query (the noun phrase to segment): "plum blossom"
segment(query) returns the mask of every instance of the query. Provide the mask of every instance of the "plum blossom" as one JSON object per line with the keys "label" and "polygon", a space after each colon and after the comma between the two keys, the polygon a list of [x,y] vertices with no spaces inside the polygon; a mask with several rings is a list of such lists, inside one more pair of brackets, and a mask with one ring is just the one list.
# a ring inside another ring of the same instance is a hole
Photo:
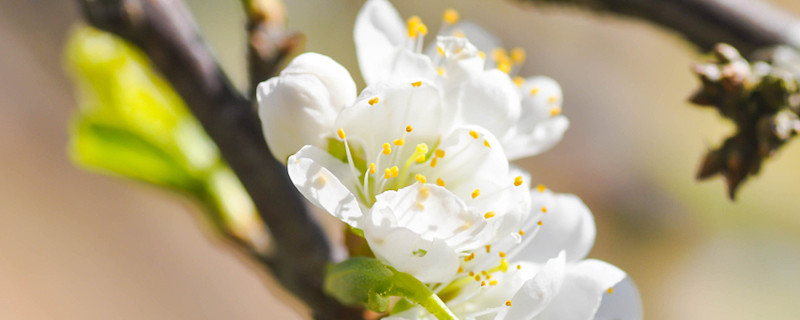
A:
{"label": "plum blossom", "polygon": [[390,3],[385,0],[369,0],[362,8],[357,17],[354,34],[359,64],[364,79],[369,84],[390,79],[426,79],[440,84],[446,104],[446,114],[455,118],[458,123],[478,125],[487,128],[501,141],[508,158],[512,160],[541,153],[554,146],[562,137],[569,125],[567,118],[561,114],[563,97],[560,86],[553,79],[543,76],[524,78],[515,76],[525,59],[525,51],[519,47],[509,51],[502,48],[498,39],[474,23],[467,21],[460,21],[458,12],[450,8],[443,13],[443,21],[434,45],[423,50],[424,37],[428,32],[427,26],[416,16],[409,17],[405,24]]}

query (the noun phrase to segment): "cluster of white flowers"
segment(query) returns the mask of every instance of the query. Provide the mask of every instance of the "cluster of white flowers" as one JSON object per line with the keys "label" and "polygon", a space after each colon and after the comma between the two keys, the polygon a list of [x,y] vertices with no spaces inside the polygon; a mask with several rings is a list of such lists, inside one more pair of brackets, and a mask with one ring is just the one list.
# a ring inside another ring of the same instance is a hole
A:
{"label": "cluster of white flowers", "polygon": [[[286,162],[292,181],[308,200],[361,232],[377,259],[426,283],[460,319],[640,319],[641,315],[638,293],[624,272],[605,262],[585,258],[594,243],[595,227],[591,212],[578,197],[550,192],[543,186],[530,187],[528,174],[510,165],[509,160],[540,153],[558,143],[569,123],[561,113],[561,89],[555,81],[546,77],[514,77],[525,57],[523,50],[504,51],[492,36],[470,22],[459,21],[458,13],[451,9],[443,14],[444,25],[431,49],[422,50],[427,28],[417,16],[404,22],[386,0],[369,0],[358,15],[355,28],[355,39],[361,71],[368,86],[358,95],[349,71],[324,55],[308,53],[296,57],[280,75],[258,86],[259,110],[269,148],[278,159]],[[390,315],[390,319],[432,319],[424,308],[415,307]]]}

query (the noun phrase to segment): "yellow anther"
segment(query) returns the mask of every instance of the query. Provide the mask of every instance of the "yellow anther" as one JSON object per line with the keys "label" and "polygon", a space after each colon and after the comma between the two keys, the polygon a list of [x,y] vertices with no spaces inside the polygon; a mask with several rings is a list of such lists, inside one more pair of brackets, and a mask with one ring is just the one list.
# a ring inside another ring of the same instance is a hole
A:
{"label": "yellow anther", "polygon": [[438,186],[445,187],[445,182],[441,178],[437,178],[436,183]]}
{"label": "yellow anther", "polygon": [[[420,187],[420,193],[419,195],[423,200],[427,198],[430,194],[430,190],[426,187],[422,187],[421,189]],[[425,182],[420,181],[423,183]]]}
{"label": "yellow anther", "polygon": [[479,189],[475,189],[472,193],[471,196],[473,199],[479,196],[480,195],[480,191]]}
{"label": "yellow anther", "polygon": [[435,149],[435,156],[439,158],[444,158],[445,156],[445,151],[441,149],[437,149],[436,151]]}
{"label": "yellow anther", "polygon": [[486,248],[486,252],[489,253],[490,253],[491,249],[491,245],[486,245],[485,248]]}
{"label": "yellow anther", "polygon": [[397,166],[393,166],[391,169],[391,177],[393,178],[398,176],[399,174],[399,170]]}
{"label": "yellow anther", "polygon": [[[426,183],[426,177],[424,175],[420,174],[416,174],[415,177],[415,179],[421,183]],[[426,190],[428,189],[423,189]]]}
{"label": "yellow anther", "polygon": [[420,22],[417,27],[417,29],[418,33],[422,35],[422,36],[427,35],[428,31],[427,26],[424,24]]}
{"label": "yellow anther", "polygon": [[540,193],[545,191],[546,189],[546,187],[545,186],[540,184],[541,185],[539,185],[536,187],[537,189]]}
{"label": "yellow anther", "polygon": [[481,287],[486,286],[486,282],[485,281],[481,281],[481,286],[483,286]]}
{"label": "yellow anther", "polygon": [[456,29],[450,34],[453,36],[459,38],[464,38],[466,37],[465,33],[461,30],[460,29]]}
{"label": "yellow anther", "polygon": [[435,167],[437,163],[437,159],[439,158],[433,158],[430,163],[430,165],[432,168],[436,168]]}
{"label": "yellow anther", "polygon": [[468,262],[474,259],[475,257],[475,253],[473,252],[469,255],[465,256],[464,261],[467,262]]}
{"label": "yellow anther", "polygon": [[519,186],[523,184],[523,177],[521,176],[517,176],[514,180],[514,184],[515,186]]}
{"label": "yellow anther", "polygon": [[391,154],[391,147],[389,143],[384,143],[383,146],[383,154],[387,155]]}
{"label": "yellow anther", "polygon": [[428,145],[425,143],[421,143],[416,146],[416,152],[418,153],[427,154],[427,153],[429,150]]}
{"label": "yellow anther", "polygon": [[322,188],[327,182],[327,178],[326,180],[325,176],[319,175],[314,181],[314,183],[315,187],[320,188]]}
{"label": "yellow anther", "polygon": [[519,87],[520,87],[524,84],[525,80],[525,79],[519,76],[517,76],[512,79],[512,81]]}
{"label": "yellow anther", "polygon": [[550,103],[554,103],[557,102],[558,98],[557,96],[553,95],[548,98],[548,102]]}
{"label": "yellow anther", "polygon": [[443,76],[445,71],[445,68],[440,66],[436,68],[437,73],[439,76]]}
{"label": "yellow anther", "polygon": [[482,51],[478,51],[478,55],[483,59],[485,60],[486,59],[486,55],[485,52]]}
{"label": "yellow anther", "polygon": [[415,205],[419,210],[424,210],[425,208],[424,204],[421,202],[416,202]]}
{"label": "yellow anther", "polygon": [[519,263],[516,268],[519,270],[521,269],[521,265]]}
{"label": "yellow anther", "polygon": [[475,275],[476,274],[472,271],[471,271],[467,274],[471,277]]}
{"label": "yellow anther", "polygon": [[[485,276],[487,280],[489,280],[493,277],[489,274],[488,274]],[[491,286],[491,283],[490,284]]]}
{"label": "yellow anther", "polygon": [[402,139],[397,139],[393,141],[393,144],[397,146],[403,146],[405,142],[405,140],[401,138]]}
{"label": "yellow anther", "polygon": [[419,154],[421,155],[417,156],[416,161],[418,163],[424,163],[426,160],[426,155],[424,154]]}
{"label": "yellow anther", "polygon": [[481,274],[485,276],[487,276],[489,273],[487,271],[483,270],[482,272],[481,270]]}
{"label": "yellow anther", "polygon": [[608,288],[607,291],[610,295],[611,294],[613,293],[613,288]]}
{"label": "yellow anther", "polygon": [[560,107],[554,107],[549,110],[550,117],[551,116],[556,116],[560,114],[561,114],[562,111]]}
{"label": "yellow anther", "polygon": [[446,55],[444,50],[441,46],[437,46],[437,50],[439,54],[439,55],[444,56]]}
{"label": "yellow anther", "polygon": [[509,58],[506,50],[503,48],[497,47],[499,48],[494,48],[491,53],[494,60],[499,62],[501,61],[505,61],[509,60]]}
{"label": "yellow anther", "polygon": [[510,52],[510,58],[514,63],[519,64],[523,63],[525,61],[526,57],[526,53],[524,49],[520,47],[515,47],[517,48],[513,48]]}
{"label": "yellow anther", "polygon": [[495,280],[491,280],[489,283],[490,286],[494,286],[497,285],[497,281]]}
{"label": "yellow anther", "polygon": [[392,172],[390,168],[386,168],[385,171],[384,175],[384,179],[388,179],[392,177],[391,176]]}
{"label": "yellow anther", "polygon": [[422,83],[422,81],[416,81],[418,82],[413,82],[410,84],[414,87],[420,87]]}
{"label": "yellow anther", "polygon": [[421,19],[417,16],[412,16],[407,19],[406,24],[407,22],[407,28],[408,36],[413,38],[417,36],[419,32],[419,24],[423,23],[422,22]]}
{"label": "yellow anther", "polygon": [[532,87],[530,91],[530,95],[535,95],[541,90],[537,87],[535,86],[533,87]]}
{"label": "yellow anther", "polygon": [[473,278],[477,281],[481,281],[481,276],[479,275],[477,275]]}
{"label": "yellow anther", "polygon": [[374,174],[376,171],[376,164],[374,163],[370,163],[369,168],[369,172],[370,174]]}
{"label": "yellow anther", "polygon": [[507,272],[508,268],[508,264],[507,260],[503,258],[502,260],[501,258],[500,265],[497,267],[503,272]]}
{"label": "yellow anther", "polygon": [[345,132],[343,128],[339,128],[337,132],[338,137],[343,140],[347,137],[346,136]]}
{"label": "yellow anther", "polygon": [[413,131],[413,127],[411,125],[407,125],[406,130],[405,128],[406,132],[408,132],[409,133]]}
{"label": "yellow anther", "polygon": [[541,206],[541,212],[543,213],[547,213],[547,208],[543,206],[542,208]]}
{"label": "yellow anther", "polygon": [[[484,214],[484,218],[487,219],[491,218],[495,216],[495,212],[491,211],[488,212]],[[475,196],[472,197],[475,198]],[[473,195],[475,194],[474,192]],[[488,248],[487,251],[488,253]]]}
{"label": "yellow anther", "polygon": [[485,139],[484,141],[484,145],[488,148],[491,148],[491,146],[489,142],[487,142],[489,141]]}
{"label": "yellow anther", "polygon": [[500,251],[499,254],[500,257],[502,258],[506,257],[506,254],[502,251]]}
{"label": "yellow anther", "polygon": [[372,105],[370,106],[377,104],[379,102],[379,98],[378,97],[374,97],[368,100],[369,105]]}
{"label": "yellow anther", "polygon": [[457,23],[459,20],[459,13],[455,9],[449,8],[444,11],[442,19],[444,20],[444,22],[451,25]]}
{"label": "yellow anther", "polygon": [[473,130],[472,129],[469,133],[474,139],[478,139],[479,136],[477,132]]}
{"label": "yellow anther", "polygon": [[505,305],[510,307],[512,306],[512,302],[511,300],[507,300],[505,303]]}
{"label": "yellow anther", "polygon": [[542,221],[538,221],[537,223],[540,227],[541,225],[542,227],[543,223]]}
{"label": "yellow anther", "polygon": [[458,267],[457,273],[460,273],[464,272],[464,271],[463,267],[459,266],[459,269]]}
{"label": "yellow anther", "polygon": [[497,69],[507,74],[508,74],[511,72],[512,66],[511,64],[505,61],[501,62],[498,62],[497,67]]}
{"label": "yellow anther", "polygon": [[525,234],[526,233],[522,230],[519,230],[518,233],[520,236],[524,236]]}

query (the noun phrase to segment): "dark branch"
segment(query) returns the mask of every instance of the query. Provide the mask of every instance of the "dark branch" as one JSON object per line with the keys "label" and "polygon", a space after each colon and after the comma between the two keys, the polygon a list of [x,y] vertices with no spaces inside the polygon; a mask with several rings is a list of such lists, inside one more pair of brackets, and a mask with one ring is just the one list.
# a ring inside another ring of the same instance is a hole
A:
{"label": "dark branch", "polygon": [[190,14],[179,0],[80,0],[86,19],[94,26],[121,36],[139,46],[174,87],[214,141],[250,195],[271,232],[277,251],[274,259],[265,259],[274,274],[282,284],[310,306],[318,318],[335,319],[358,318],[359,313],[343,306],[323,293],[322,288],[324,269],[329,260],[330,250],[322,231],[306,210],[303,201],[289,180],[285,168],[272,157],[266,145],[258,117],[250,102],[232,86],[205,45]]}
{"label": "dark branch", "polygon": [[624,15],[646,20],[677,32],[699,47],[702,52],[710,51],[718,43],[723,42],[731,44],[746,56],[751,56],[754,51],[776,45],[788,45],[800,49],[800,21],[789,13],[759,0],[518,0],[526,2],[572,4],[604,12]]}

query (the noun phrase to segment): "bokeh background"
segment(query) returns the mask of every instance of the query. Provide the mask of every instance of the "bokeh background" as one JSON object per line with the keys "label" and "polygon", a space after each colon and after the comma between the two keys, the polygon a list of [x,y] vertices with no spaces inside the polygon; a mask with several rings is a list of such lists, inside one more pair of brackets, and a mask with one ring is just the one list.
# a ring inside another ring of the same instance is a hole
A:
{"label": "bokeh background", "polygon": [[[800,145],[789,144],[757,177],[745,185],[735,203],[727,200],[721,179],[700,183],[692,179],[701,153],[733,130],[712,111],[691,107],[684,100],[698,83],[689,73],[689,63],[706,59],[675,35],[639,21],[592,14],[572,8],[536,7],[498,0],[394,1],[403,18],[416,13],[435,31],[444,8],[455,7],[465,19],[475,20],[496,33],[507,45],[527,48],[529,57],[520,75],[546,74],[561,82],[565,97],[564,111],[572,123],[563,142],[548,153],[517,163],[532,172],[536,180],[559,192],[578,193],[594,212],[599,232],[592,257],[610,261],[628,272],[640,286],[647,319],[796,319],[800,311],[797,289],[800,285],[800,164]],[[71,85],[63,71],[61,50],[71,25],[79,21],[79,12],[73,1],[36,1],[12,0],[0,2],[0,299],[0,319],[303,319],[307,314],[294,308],[268,275],[220,240],[207,236],[209,229],[193,204],[150,186],[84,172],[72,166],[65,155],[70,115],[76,108]],[[359,78],[352,37],[353,22],[362,0],[286,0],[291,28],[307,34],[307,49],[332,56]],[[243,89],[245,80],[243,18],[238,1],[191,0],[187,2],[232,80]],[[793,0],[771,1],[799,15],[800,3]]]}

